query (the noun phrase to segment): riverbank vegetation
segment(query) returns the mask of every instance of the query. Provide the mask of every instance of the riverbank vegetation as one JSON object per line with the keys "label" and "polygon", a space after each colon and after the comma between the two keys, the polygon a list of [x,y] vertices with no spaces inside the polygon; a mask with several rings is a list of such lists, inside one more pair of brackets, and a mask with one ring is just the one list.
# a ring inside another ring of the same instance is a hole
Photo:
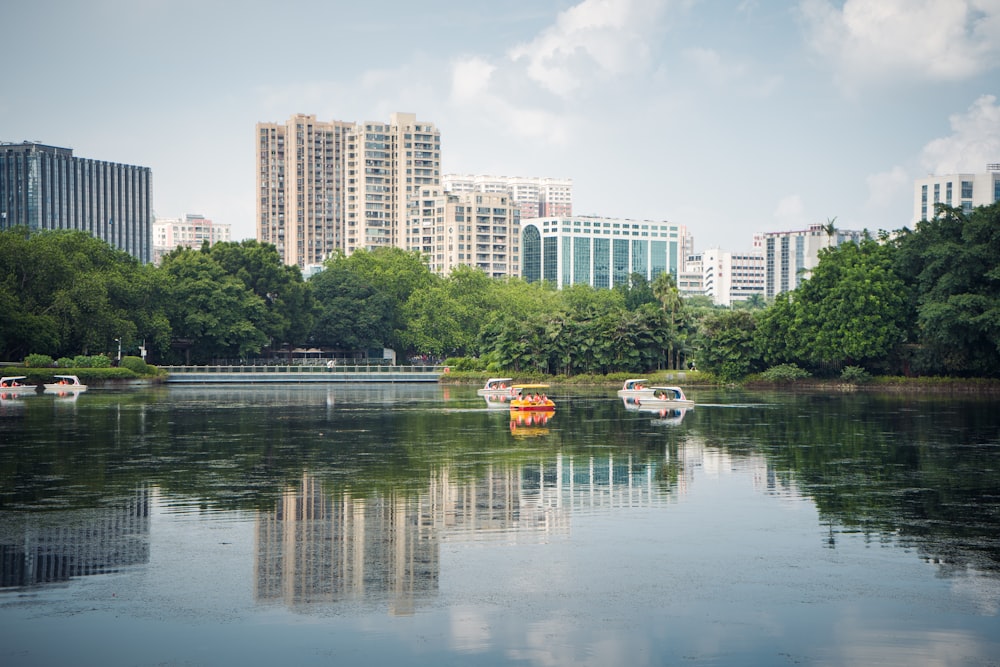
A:
{"label": "riverbank vegetation", "polygon": [[430,272],[420,253],[389,249],[333,256],[311,280],[304,280],[298,268],[283,265],[275,247],[250,240],[173,251],[157,266],[145,265],[82,232],[40,232],[12,229],[0,233],[0,359],[19,361],[34,353],[58,359],[113,353],[120,338],[125,354],[134,356],[143,344],[154,364],[236,362],[275,358],[297,347],[346,351],[391,348],[403,359],[444,361],[457,372],[576,378],[697,369],[716,381],[781,383],[835,380],[859,385],[886,377],[1000,378],[1000,204],[967,211],[940,206],[934,219],[907,229],[867,235],[861,242],[825,248],[810,278],[767,304],[760,298],[729,308],[715,307],[708,297],[682,297],[671,275],[663,273],[650,282],[638,273],[612,290],[577,285],[558,291],[549,283],[528,283],[520,279],[493,280],[474,268],[458,267],[446,278]]}

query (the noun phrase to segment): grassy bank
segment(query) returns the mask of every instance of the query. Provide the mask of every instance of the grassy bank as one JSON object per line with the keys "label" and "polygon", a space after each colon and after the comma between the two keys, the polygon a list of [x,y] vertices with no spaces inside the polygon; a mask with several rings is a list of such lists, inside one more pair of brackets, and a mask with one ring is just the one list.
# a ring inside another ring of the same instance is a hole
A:
{"label": "grassy bank", "polygon": [[153,375],[143,375],[123,367],[101,368],[52,368],[18,367],[9,366],[2,369],[4,376],[25,375],[29,382],[35,384],[53,383],[56,375],[76,375],[84,384],[98,386],[108,382],[113,382],[119,380],[137,380],[142,379],[155,381],[162,376],[158,373]]}
{"label": "grassy bank", "polygon": [[615,373],[604,375],[581,374],[572,376],[560,375],[553,376],[535,372],[509,372],[493,374],[476,371],[452,371],[441,376],[440,383],[451,384],[460,384],[483,385],[488,377],[511,377],[514,383],[545,383],[564,386],[613,386],[620,387],[626,379],[640,377],[646,379],[650,385],[713,385],[718,384],[713,376],[696,371],[657,371],[645,374]]}
{"label": "grassy bank", "polygon": [[848,383],[838,378],[824,379],[808,378],[778,382],[769,382],[754,378],[740,383],[727,383],[719,381],[714,375],[698,371],[657,371],[646,374],[615,373],[603,375],[552,376],[535,372],[489,374],[476,371],[451,371],[441,377],[440,383],[458,385],[472,385],[481,386],[490,377],[512,377],[514,383],[545,383],[563,386],[596,386],[619,387],[627,378],[640,377],[647,379],[649,385],[714,386],[732,386],[761,389],[825,390],[833,392],[854,391],[929,392],[983,394],[1000,394],[1000,379],[979,378],[877,376],[861,383]]}

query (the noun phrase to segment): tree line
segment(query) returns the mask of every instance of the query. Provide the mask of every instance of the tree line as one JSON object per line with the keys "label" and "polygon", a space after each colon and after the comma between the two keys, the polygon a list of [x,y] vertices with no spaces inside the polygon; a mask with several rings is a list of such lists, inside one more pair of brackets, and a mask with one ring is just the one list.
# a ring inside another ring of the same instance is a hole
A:
{"label": "tree line", "polygon": [[116,351],[119,337],[128,355],[144,344],[152,364],[200,363],[268,357],[299,346],[347,352],[388,347],[407,357],[460,358],[457,364],[482,370],[574,375],[697,367],[730,382],[780,366],[822,376],[835,376],[850,368],[868,373],[1000,377],[1000,203],[968,211],[940,206],[935,217],[916,226],[821,250],[819,264],[799,287],[765,304],[760,298],[730,309],[713,306],[708,297],[682,297],[671,275],[664,273],[649,281],[639,273],[612,290],[576,285],[557,291],[551,284],[491,278],[474,267],[458,267],[446,278],[431,272],[420,253],[388,248],[331,257],[318,274],[305,281],[297,267],[284,265],[274,246],[250,240],[174,250],[158,266],[146,265],[83,232],[8,230],[0,234],[0,359],[19,360],[34,352],[56,357]]}

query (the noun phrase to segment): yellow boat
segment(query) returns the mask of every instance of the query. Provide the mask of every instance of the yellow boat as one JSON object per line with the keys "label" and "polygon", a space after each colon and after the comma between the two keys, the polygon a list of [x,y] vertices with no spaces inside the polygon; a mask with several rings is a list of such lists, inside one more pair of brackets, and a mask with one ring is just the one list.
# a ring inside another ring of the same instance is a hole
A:
{"label": "yellow boat", "polygon": [[554,402],[545,395],[544,391],[539,391],[549,388],[548,384],[520,384],[512,386],[514,396],[510,401],[510,411],[537,411],[541,412],[554,411],[555,407]]}

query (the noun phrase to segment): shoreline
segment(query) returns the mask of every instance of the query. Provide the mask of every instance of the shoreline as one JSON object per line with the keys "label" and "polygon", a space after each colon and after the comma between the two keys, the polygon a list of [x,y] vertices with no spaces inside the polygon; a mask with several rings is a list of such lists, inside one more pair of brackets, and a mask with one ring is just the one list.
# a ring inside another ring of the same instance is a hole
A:
{"label": "shoreline", "polygon": [[[687,378],[688,373],[683,371],[668,371],[668,377],[663,377],[663,370],[645,375],[640,374],[635,377],[649,377],[649,384],[679,385],[687,388],[702,387],[759,390],[779,390],[828,391],[834,393],[867,392],[906,393],[941,393],[1000,396],[1000,379],[984,378],[977,379],[932,377],[877,377],[866,383],[846,383],[839,379],[820,380],[810,379],[782,382],[749,381],[742,383],[721,383],[702,378]],[[560,386],[578,386],[620,388],[622,381],[617,375],[613,378],[588,377],[584,379],[576,379],[563,376],[543,376],[527,373],[524,382],[537,382]],[[464,371],[440,376],[440,383],[450,385],[481,385],[490,375]]]}

